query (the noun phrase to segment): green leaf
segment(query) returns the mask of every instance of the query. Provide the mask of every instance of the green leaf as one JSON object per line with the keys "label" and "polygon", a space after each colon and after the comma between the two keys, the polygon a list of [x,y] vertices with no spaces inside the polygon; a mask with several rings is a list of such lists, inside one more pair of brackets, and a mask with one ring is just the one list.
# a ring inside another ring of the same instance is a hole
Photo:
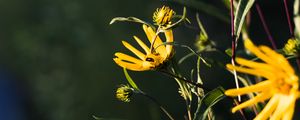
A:
{"label": "green leaf", "polygon": [[145,24],[153,28],[154,28],[152,24],[151,26],[151,24],[140,19],[135,17],[116,17],[112,19],[109,24],[111,25],[112,24],[116,22],[134,22],[138,23]]}
{"label": "green leaf", "polygon": [[246,16],[250,9],[253,5],[255,1],[256,0],[240,0],[236,9],[234,23],[235,30],[234,33],[236,35],[236,39],[238,39],[242,29],[245,19]]}
{"label": "green leaf", "polygon": [[195,55],[192,51],[191,53],[187,54],[181,58],[179,59],[178,64],[181,64],[182,63],[189,58]]}
{"label": "green leaf", "polygon": [[178,3],[183,5],[189,7],[193,8],[208,14],[217,18],[227,23],[231,22],[229,20],[229,16],[227,16],[227,15],[223,13],[224,12],[220,10],[214,6],[204,2],[196,0],[169,0],[172,2]]}
{"label": "green leaf", "polygon": [[[194,118],[193,120],[204,120],[206,119],[210,109],[212,109],[210,108],[216,104],[216,103],[225,98],[224,89],[223,87],[218,87],[211,91],[206,94],[205,95],[201,100],[199,104],[198,102],[198,107],[195,113]],[[201,111],[201,107],[203,104],[207,107],[203,110],[205,111]],[[201,115],[199,114],[204,113]]]}
{"label": "green leaf", "polygon": [[197,83],[203,84],[203,82],[200,76],[200,67],[201,59],[202,58],[198,57],[197,62]]}
{"label": "green leaf", "polygon": [[132,87],[137,90],[140,91],[141,91],[135,83],[128,73],[126,69],[127,68],[123,68],[124,73],[126,78],[128,82],[131,86]]}
{"label": "green leaf", "polygon": [[232,50],[229,48],[225,50],[225,53],[230,56],[232,56]]}

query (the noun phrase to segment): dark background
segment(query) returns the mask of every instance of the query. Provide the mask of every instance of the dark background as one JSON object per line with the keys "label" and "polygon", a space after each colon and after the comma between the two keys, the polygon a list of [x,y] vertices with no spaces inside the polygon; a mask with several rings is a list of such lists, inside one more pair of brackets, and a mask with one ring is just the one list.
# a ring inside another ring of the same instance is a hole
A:
{"label": "dark background", "polygon": [[[92,116],[109,119],[148,120],[167,119],[157,107],[143,96],[135,95],[130,103],[124,103],[115,99],[115,89],[121,84],[126,84],[126,80],[120,67],[113,62],[114,52],[121,51],[128,53],[121,44],[121,39],[134,43],[132,36],[136,35],[146,41],[145,35],[140,24],[130,23],[117,23],[109,25],[111,19],[118,16],[134,16],[149,22],[152,22],[152,15],[156,8],[166,5],[171,6],[178,14],[182,14],[182,5],[173,2],[133,0],[127,1],[117,0],[0,0],[0,58],[1,62],[0,101],[0,120],[93,120]],[[184,100],[179,96],[176,82],[172,79],[157,72],[149,71],[145,72],[129,72],[140,88],[160,101],[176,118],[180,120],[185,113]],[[212,16],[193,8],[187,10],[192,23],[189,27],[183,26],[174,29],[175,42],[192,46],[199,31],[195,21],[195,12],[200,12],[200,17],[207,30],[209,37],[216,42],[220,49],[230,48],[230,25]],[[290,38],[282,1],[266,0],[257,2],[261,5],[272,34],[279,48]],[[205,85],[210,88],[222,86],[227,89],[233,87],[232,75],[217,65],[208,68],[203,65],[201,74]],[[249,32],[251,37],[258,44],[270,44],[254,9],[252,9],[252,19]],[[230,111],[231,103],[230,99],[226,99],[216,106],[217,119],[228,119],[239,118],[239,115],[231,115]],[[196,68],[196,58],[192,58],[182,64],[182,72],[189,77],[190,70]],[[220,0],[207,0],[203,2],[214,5],[229,18],[229,12]],[[225,64],[230,62],[230,57],[218,53],[205,53],[204,56],[214,58]],[[183,48],[175,48],[178,59],[190,51]],[[291,11],[293,1],[289,1]]]}

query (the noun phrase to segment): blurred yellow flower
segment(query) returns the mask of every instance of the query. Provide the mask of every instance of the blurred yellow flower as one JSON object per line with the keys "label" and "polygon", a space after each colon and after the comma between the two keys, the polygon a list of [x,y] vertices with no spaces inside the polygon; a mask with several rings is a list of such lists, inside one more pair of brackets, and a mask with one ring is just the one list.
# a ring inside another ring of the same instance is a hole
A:
{"label": "blurred yellow flower", "polygon": [[116,94],[116,98],[121,101],[126,102],[130,102],[130,98],[132,94],[133,90],[132,88],[131,88],[127,85],[122,85],[117,89]]}
{"label": "blurred yellow flower", "polygon": [[163,8],[156,8],[158,9],[154,12],[153,16],[153,20],[155,23],[155,24],[164,26],[165,25],[171,24],[171,19],[174,14],[175,16],[175,12],[173,10],[166,6],[161,7]]}
{"label": "blurred yellow flower", "polygon": [[[134,38],[136,41],[141,47],[145,52],[147,54],[145,54],[141,52],[131,45],[125,41],[122,41],[123,45],[129,50],[135,54],[139,59],[133,57],[126,54],[122,53],[119,52],[115,53],[116,58],[112,59],[120,66],[129,69],[129,70],[138,71],[153,70],[161,65],[166,61],[172,56],[173,46],[169,44],[164,45],[162,41],[158,35],[156,35],[156,34],[152,28],[146,25],[143,25],[143,29],[150,43],[153,43],[153,48],[150,48],[141,40],[138,37],[134,36]],[[164,33],[166,38],[166,42],[168,43],[172,43],[173,41],[173,34],[172,30],[165,30]]]}
{"label": "blurred yellow flower", "polygon": [[264,120],[270,118],[271,120],[276,119],[291,120],[293,115],[296,100],[299,96],[298,87],[298,78],[295,74],[294,70],[286,59],[282,55],[277,53],[268,47],[266,46],[261,46],[257,47],[251,42],[252,41],[248,39],[244,41],[246,49],[253,53],[264,62],[256,62],[248,60],[241,58],[237,58],[236,62],[242,66],[232,66],[231,64],[227,64],[227,68],[231,70],[235,70],[239,72],[245,73],[265,78],[266,80],[253,85],[238,89],[230,89],[225,91],[226,96],[234,96],[243,95],[249,93],[258,93],[255,97],[234,107],[231,112],[235,112],[243,108],[248,107],[257,103],[270,99],[266,105],[263,109],[253,120]]}

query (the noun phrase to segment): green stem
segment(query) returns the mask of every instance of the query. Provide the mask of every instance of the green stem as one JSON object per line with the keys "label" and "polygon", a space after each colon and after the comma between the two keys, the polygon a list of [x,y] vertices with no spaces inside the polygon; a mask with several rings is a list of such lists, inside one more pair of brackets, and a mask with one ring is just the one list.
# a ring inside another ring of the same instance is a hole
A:
{"label": "green stem", "polygon": [[149,99],[153,102],[158,106],[159,106],[160,109],[167,115],[170,120],[175,120],[163,106],[153,97],[141,91],[138,92],[143,95]]}

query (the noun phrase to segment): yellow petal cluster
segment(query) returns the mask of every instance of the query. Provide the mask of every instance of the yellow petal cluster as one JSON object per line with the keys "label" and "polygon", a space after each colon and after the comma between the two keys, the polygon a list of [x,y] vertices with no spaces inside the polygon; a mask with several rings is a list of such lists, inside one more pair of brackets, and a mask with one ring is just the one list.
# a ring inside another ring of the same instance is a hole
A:
{"label": "yellow petal cluster", "polygon": [[155,24],[164,26],[170,24],[171,24],[171,19],[174,14],[175,16],[175,12],[173,10],[166,6],[161,7],[163,8],[156,8],[158,9],[154,12],[153,16],[153,20],[155,23]]}
{"label": "yellow petal cluster", "polygon": [[257,93],[257,96],[236,106],[232,110],[232,112],[251,106],[259,102],[263,102],[269,100],[265,107],[263,109],[253,120],[265,120],[269,118],[272,120],[291,120],[294,112],[295,102],[299,96],[298,87],[298,78],[295,74],[294,70],[284,56],[275,52],[267,46],[256,46],[252,43],[250,39],[246,39],[244,43],[246,48],[252,53],[262,60],[262,62],[256,62],[248,60],[241,58],[237,58],[236,61],[241,66],[232,66],[231,64],[227,64],[228,69],[265,78],[265,80],[256,84],[238,89],[230,89],[225,91],[226,96],[233,96],[244,95],[250,93]]}
{"label": "yellow petal cluster", "polygon": [[[161,65],[166,61],[172,56],[173,46],[169,44],[163,44],[163,42],[157,34],[156,36],[156,34],[152,28],[146,25],[143,25],[143,29],[148,39],[150,44],[152,44],[153,48],[149,48],[142,40],[135,36],[133,37],[135,40],[140,46],[144,51],[144,53],[140,51],[127,42],[126,41],[122,41],[123,45],[134,54],[139,58],[136,58],[129,55],[119,52],[115,53],[115,57],[116,56],[113,60],[120,66],[130,70],[136,71],[140,71],[153,70]],[[164,33],[166,40],[167,43],[172,43],[173,41],[173,34],[172,30],[165,30]]]}

